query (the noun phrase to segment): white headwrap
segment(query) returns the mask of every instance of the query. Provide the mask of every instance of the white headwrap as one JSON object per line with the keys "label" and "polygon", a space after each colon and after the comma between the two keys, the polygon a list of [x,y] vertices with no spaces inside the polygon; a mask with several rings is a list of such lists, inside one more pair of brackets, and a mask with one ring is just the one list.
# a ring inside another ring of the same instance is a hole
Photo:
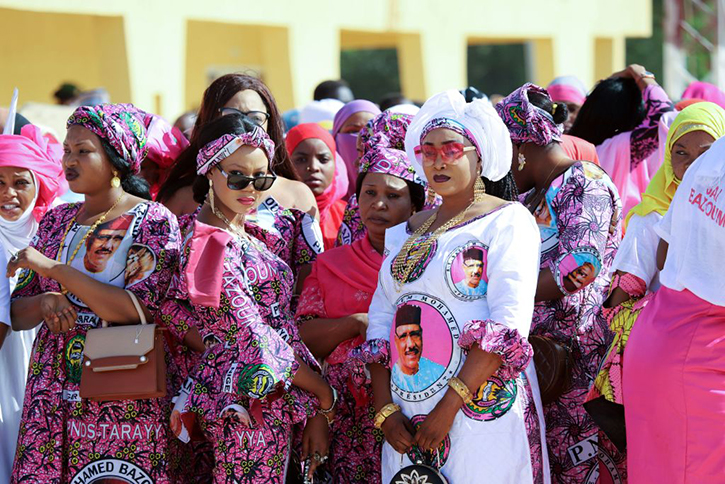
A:
{"label": "white headwrap", "polygon": [[426,180],[423,168],[417,161],[414,149],[422,143],[421,135],[429,124],[436,119],[447,119],[463,126],[472,139],[482,162],[482,176],[494,182],[503,179],[512,167],[512,145],[509,132],[505,125],[489,101],[482,99],[477,99],[470,103],[466,103],[462,94],[455,90],[447,90],[428,99],[412,122],[406,133],[405,146],[409,159],[420,177]]}

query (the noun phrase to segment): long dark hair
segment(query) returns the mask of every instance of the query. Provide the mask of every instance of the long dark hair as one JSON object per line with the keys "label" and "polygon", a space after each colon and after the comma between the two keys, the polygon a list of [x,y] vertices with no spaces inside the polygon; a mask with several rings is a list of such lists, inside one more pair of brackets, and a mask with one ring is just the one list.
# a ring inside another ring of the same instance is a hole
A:
{"label": "long dark hair", "polygon": [[192,184],[196,178],[196,157],[199,150],[205,144],[200,142],[200,134],[204,126],[219,116],[219,109],[225,105],[234,95],[243,90],[253,90],[259,94],[270,116],[267,125],[267,133],[276,145],[272,166],[276,174],[295,181],[299,179],[292,165],[285,147],[283,121],[273,96],[267,86],[258,78],[245,74],[235,73],[225,75],[215,80],[205,91],[200,109],[191,136],[189,147],[179,155],[166,181],[160,189],[156,200],[161,202],[168,201],[179,189]]}
{"label": "long dark hair", "polygon": [[[202,127],[199,131],[197,139],[201,147],[221,137],[226,134],[238,135],[253,131],[255,125],[242,115],[238,114],[231,114],[213,120]],[[193,193],[194,201],[200,204],[204,202],[208,194],[209,188],[209,180],[204,176],[196,175],[196,164],[193,185]]]}
{"label": "long dark hair", "polygon": [[580,110],[569,134],[583,139],[597,146],[601,144],[606,140],[620,133],[631,131],[642,122],[646,114],[641,92],[635,81],[631,79],[619,78],[611,78],[600,81],[589,95]]}
{"label": "long dark hair", "polygon": [[116,169],[121,180],[121,186],[125,192],[130,194],[147,200],[151,200],[151,196],[149,190],[149,183],[138,175],[134,175],[131,171],[131,166],[129,162],[119,155],[119,154],[105,139],[101,138],[101,144],[112,166]]}
{"label": "long dark hair", "polygon": [[487,194],[494,196],[507,201],[518,201],[519,192],[511,171],[509,171],[505,177],[498,181],[494,182],[482,176],[481,178],[484,184]]}

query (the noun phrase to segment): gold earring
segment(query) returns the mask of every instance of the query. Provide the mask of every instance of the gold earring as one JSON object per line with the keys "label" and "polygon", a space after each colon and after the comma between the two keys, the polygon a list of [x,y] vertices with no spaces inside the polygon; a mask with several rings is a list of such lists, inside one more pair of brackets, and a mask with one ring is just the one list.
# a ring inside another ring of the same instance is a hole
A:
{"label": "gold earring", "polygon": [[524,155],[521,153],[519,153],[518,156],[518,171],[522,171],[524,168],[526,163],[526,159]]}
{"label": "gold earring", "polygon": [[474,203],[483,201],[486,192],[484,183],[479,175],[476,179],[474,186]]}
{"label": "gold earring", "polygon": [[215,212],[214,199],[213,183],[211,179],[209,179],[209,186],[208,197],[210,206],[213,212]]}
{"label": "gold earring", "polygon": [[119,177],[118,178],[118,173],[114,171],[113,173],[114,175],[112,179],[111,180],[111,187],[116,188],[120,187],[121,185],[121,181]]}

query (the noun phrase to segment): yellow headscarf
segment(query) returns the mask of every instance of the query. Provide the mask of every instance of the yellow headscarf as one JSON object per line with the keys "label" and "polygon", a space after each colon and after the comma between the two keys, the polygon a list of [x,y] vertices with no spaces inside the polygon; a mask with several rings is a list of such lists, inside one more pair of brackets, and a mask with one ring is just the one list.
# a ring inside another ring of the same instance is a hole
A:
{"label": "yellow headscarf", "polygon": [[625,221],[625,228],[633,214],[644,216],[655,211],[662,215],[666,213],[671,203],[677,188],[681,180],[677,179],[673,171],[671,160],[671,154],[672,148],[676,141],[686,134],[695,131],[703,131],[709,134],[716,140],[725,135],[725,110],[718,105],[710,102],[699,102],[683,109],[676,117],[668,132],[666,143],[663,163],[650,182],[642,197],[642,201],[630,210]]}

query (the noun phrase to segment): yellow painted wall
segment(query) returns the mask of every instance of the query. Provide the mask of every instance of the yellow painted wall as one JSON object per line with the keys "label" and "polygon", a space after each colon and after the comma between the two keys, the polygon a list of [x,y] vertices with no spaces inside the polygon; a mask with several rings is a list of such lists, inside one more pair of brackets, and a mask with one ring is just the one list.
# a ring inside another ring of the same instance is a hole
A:
{"label": "yellow painted wall", "polygon": [[21,88],[21,101],[51,101],[51,94],[62,81],[75,81],[85,88],[107,87],[114,102],[132,101],[143,109],[153,110],[171,119],[190,107],[198,106],[211,73],[257,66],[283,110],[308,103],[318,82],[340,76],[340,48],[397,48],[402,89],[407,96],[421,100],[443,89],[466,85],[466,46],[472,43],[493,43],[518,39],[532,43],[533,81],[544,85],[557,75],[574,74],[587,84],[624,67],[624,38],[651,35],[651,0],[523,0],[504,2],[493,0],[371,0],[367,2],[341,2],[337,0],[266,0],[260,3],[235,0],[0,0],[0,28],[8,42],[0,43],[0,105],[16,84]]}
{"label": "yellow painted wall", "polygon": [[54,103],[53,93],[62,81],[74,82],[86,90],[104,86],[115,102],[130,102],[132,98],[130,90],[122,18],[101,16],[27,12],[0,8],[0,30],[3,34],[3,40],[0,44],[0,105],[8,105],[13,87],[20,87],[20,103],[31,101]]}

